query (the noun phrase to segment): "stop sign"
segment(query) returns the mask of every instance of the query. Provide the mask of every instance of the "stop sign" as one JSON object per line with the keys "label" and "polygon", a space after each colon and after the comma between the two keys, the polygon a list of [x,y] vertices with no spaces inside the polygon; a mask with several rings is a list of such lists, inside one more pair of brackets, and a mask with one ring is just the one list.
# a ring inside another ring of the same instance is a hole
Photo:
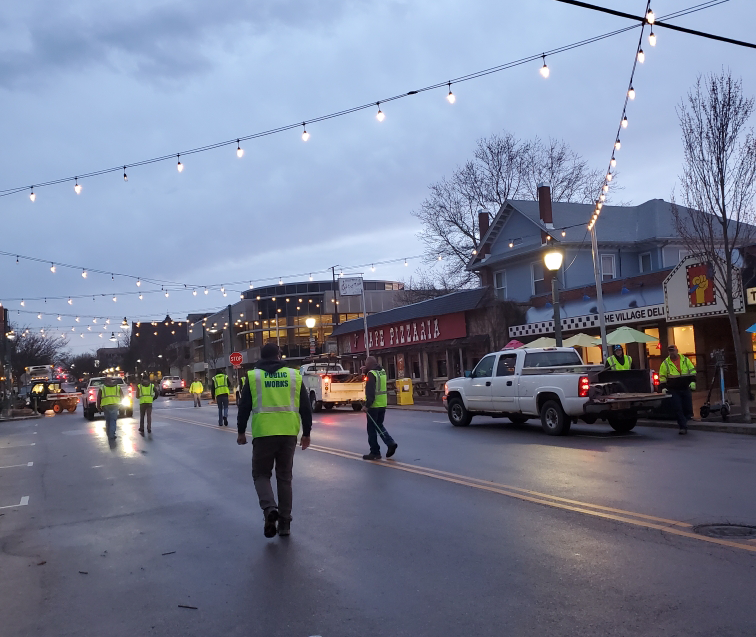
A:
{"label": "stop sign", "polygon": [[243,359],[242,354],[237,352],[233,352],[235,353],[230,354],[229,359],[231,364],[236,367],[241,366]]}

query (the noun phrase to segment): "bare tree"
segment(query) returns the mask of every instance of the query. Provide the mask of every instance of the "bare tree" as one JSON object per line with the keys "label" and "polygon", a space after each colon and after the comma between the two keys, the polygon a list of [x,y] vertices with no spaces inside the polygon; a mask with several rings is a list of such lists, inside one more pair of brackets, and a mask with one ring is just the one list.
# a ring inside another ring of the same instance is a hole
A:
{"label": "bare tree", "polygon": [[59,338],[33,331],[29,327],[16,330],[18,335],[11,345],[11,356],[13,372],[17,379],[24,373],[25,367],[37,365],[54,365],[60,362],[67,343],[64,339]]}
{"label": "bare tree", "polygon": [[423,224],[419,237],[425,247],[425,260],[427,264],[433,263],[435,267],[422,273],[421,279],[435,282],[434,287],[453,290],[477,283],[477,276],[465,269],[470,257],[480,246],[478,212],[487,212],[492,218],[508,199],[522,198],[536,200],[538,183],[550,183],[555,201],[587,203],[592,201],[602,182],[603,172],[590,170],[587,163],[563,141],[551,139],[544,143],[539,137],[531,141],[522,140],[507,132],[478,140],[473,158],[455,170],[450,178],[443,178],[429,187],[430,194],[423,202],[419,210],[412,213]]}
{"label": "bare tree", "polygon": [[742,81],[733,79],[729,71],[700,78],[678,108],[684,152],[684,166],[680,181],[681,200],[688,210],[677,207],[673,196],[673,212],[676,228],[688,250],[701,254],[712,264],[714,290],[725,300],[735,352],[742,414],[746,422],[750,422],[747,369],[735,313],[734,294],[739,283],[736,278],[741,249],[753,242],[754,194],[756,175],[756,144],[752,129],[745,128],[754,108],[754,99],[743,97]]}

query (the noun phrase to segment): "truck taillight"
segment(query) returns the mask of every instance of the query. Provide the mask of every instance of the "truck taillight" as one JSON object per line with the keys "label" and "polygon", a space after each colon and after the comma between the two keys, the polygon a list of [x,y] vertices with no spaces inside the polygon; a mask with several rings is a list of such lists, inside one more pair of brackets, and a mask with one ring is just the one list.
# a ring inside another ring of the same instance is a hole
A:
{"label": "truck taillight", "polygon": [[185,388],[185,381],[183,380],[182,379],[181,384],[182,388]]}
{"label": "truck taillight", "polygon": [[133,398],[133,395],[134,391],[133,387],[129,385],[128,390],[129,388],[129,398]]}
{"label": "truck taillight", "polygon": [[367,382],[368,378],[366,374],[364,377],[363,375],[363,381],[366,382]]}
{"label": "truck taillight", "polygon": [[654,389],[658,389],[660,385],[660,380],[659,373],[655,371],[652,371],[652,384]]}
{"label": "truck taillight", "polygon": [[578,394],[580,398],[588,397],[589,393],[590,385],[589,376],[581,376],[579,379]]}

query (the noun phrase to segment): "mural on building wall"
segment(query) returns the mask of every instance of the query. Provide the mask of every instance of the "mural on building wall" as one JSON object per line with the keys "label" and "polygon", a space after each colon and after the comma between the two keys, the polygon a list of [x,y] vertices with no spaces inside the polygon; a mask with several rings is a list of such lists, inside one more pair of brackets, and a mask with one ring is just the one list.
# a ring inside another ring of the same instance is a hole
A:
{"label": "mural on building wall", "polygon": [[713,280],[713,270],[711,262],[689,265],[686,267],[689,303],[689,307],[693,308],[712,305],[716,304],[715,290]]}

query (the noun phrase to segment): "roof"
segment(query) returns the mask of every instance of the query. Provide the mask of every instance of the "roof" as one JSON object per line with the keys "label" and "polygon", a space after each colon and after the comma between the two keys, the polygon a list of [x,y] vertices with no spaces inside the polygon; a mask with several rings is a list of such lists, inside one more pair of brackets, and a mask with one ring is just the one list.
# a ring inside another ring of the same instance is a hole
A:
{"label": "roof", "polygon": [[[485,287],[455,292],[424,301],[373,314],[367,317],[368,329],[384,325],[422,318],[472,310],[484,306],[489,289]],[[364,326],[363,318],[350,320],[339,325],[333,330],[332,336],[337,336],[362,330]]]}

